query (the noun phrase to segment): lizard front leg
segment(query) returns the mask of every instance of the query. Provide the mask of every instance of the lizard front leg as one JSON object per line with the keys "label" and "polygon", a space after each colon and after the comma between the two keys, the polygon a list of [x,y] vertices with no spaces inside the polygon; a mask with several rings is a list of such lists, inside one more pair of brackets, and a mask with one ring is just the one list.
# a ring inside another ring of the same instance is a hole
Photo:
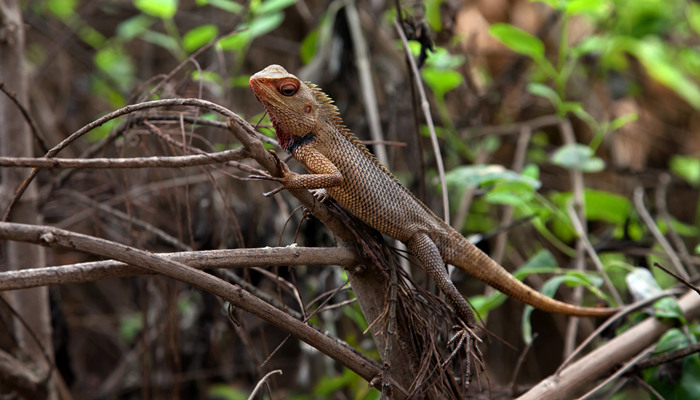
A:
{"label": "lizard front leg", "polygon": [[263,195],[266,196],[271,196],[285,189],[324,189],[342,184],[343,180],[343,176],[336,166],[327,158],[322,154],[310,146],[299,146],[292,154],[300,163],[306,167],[310,174],[298,174],[291,171],[285,163],[283,163],[275,153],[271,151],[271,153],[275,158],[282,177],[274,177],[267,175],[251,175],[250,178],[280,182],[283,185]]}

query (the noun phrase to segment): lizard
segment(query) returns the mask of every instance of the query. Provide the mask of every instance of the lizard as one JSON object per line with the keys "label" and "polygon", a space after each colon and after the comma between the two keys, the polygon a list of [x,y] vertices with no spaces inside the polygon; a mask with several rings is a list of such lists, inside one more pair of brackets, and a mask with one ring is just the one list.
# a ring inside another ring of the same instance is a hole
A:
{"label": "lizard", "polygon": [[321,189],[361,220],[382,233],[404,243],[455,309],[460,318],[471,328],[476,321],[472,310],[450,279],[445,268],[445,263],[453,265],[510,297],[544,311],[577,316],[606,317],[616,312],[616,308],[597,308],[576,306],[547,297],[520,281],[436,215],[404,186],[393,175],[344,124],[332,99],[313,83],[303,82],[280,66],[272,64],[249,78],[249,87],[270,116],[280,147],[287,151],[310,173],[304,174],[294,173],[277,158],[282,176],[255,175],[251,178],[280,182],[281,186],[264,196],[271,196],[285,189]]}

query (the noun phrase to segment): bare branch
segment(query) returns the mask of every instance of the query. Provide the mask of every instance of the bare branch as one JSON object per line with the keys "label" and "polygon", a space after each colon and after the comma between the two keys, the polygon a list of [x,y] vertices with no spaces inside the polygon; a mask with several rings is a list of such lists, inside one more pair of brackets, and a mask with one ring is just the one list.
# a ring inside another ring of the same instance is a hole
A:
{"label": "bare branch", "polygon": [[[553,375],[541,382],[518,399],[523,400],[537,399],[542,400],[568,398],[574,398],[583,393],[592,382],[609,374],[611,370],[633,358],[655,341],[672,326],[672,321],[666,320],[659,320],[652,316],[600,347],[562,371],[557,375]],[[700,296],[693,292],[688,292],[679,300],[679,304],[686,319],[691,320],[700,316]]]}
{"label": "bare branch", "polygon": [[[356,373],[369,382],[381,373],[381,368],[368,358],[339,343],[310,326],[248,293],[239,286],[231,284],[211,275],[176,261],[123,244],[54,228],[12,223],[0,222],[0,239],[33,243],[56,248],[70,249],[116,259],[191,285],[225,299],[235,307],[243,309],[311,345]],[[396,390],[397,398],[405,398],[406,394],[398,383],[394,383]]]}
{"label": "bare branch", "polygon": [[245,158],[245,152],[240,149],[235,149],[221,152],[179,156],[166,156],[119,158],[99,158],[87,159],[53,158],[9,157],[0,157],[0,167],[49,168],[77,168],[81,169],[134,168],[172,168],[191,167],[221,163]]}
{"label": "bare branch", "polygon": [[[358,262],[359,258],[355,252],[346,247],[314,248],[287,246],[289,247],[195,251],[157,254],[158,256],[202,270],[218,268],[245,268],[271,266],[329,265],[349,266]],[[114,260],[101,261],[0,272],[0,291],[23,289],[33,287],[80,283],[148,274],[144,269]],[[14,240],[10,236],[7,240]]]}

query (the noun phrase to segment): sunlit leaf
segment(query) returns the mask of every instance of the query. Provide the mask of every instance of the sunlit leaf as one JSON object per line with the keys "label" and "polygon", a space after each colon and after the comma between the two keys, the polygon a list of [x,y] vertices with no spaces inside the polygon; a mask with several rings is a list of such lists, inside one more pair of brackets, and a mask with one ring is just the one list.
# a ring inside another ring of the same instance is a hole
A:
{"label": "sunlit leaf", "polygon": [[117,27],[117,36],[125,40],[131,40],[143,34],[156,20],[149,16],[144,14],[139,14],[120,23]]}
{"label": "sunlit leaf", "polygon": [[73,14],[77,5],[77,0],[49,0],[48,5],[50,12],[61,19],[68,17]]}
{"label": "sunlit leaf", "polygon": [[218,27],[215,25],[202,25],[187,32],[182,39],[183,48],[188,52],[192,52],[207,44],[216,38],[218,33]]}
{"label": "sunlit leaf", "polygon": [[458,87],[462,83],[463,79],[461,74],[453,70],[445,70],[434,68],[424,68],[421,72],[422,77],[438,99],[443,99],[446,93]]}
{"label": "sunlit leaf", "polygon": [[138,9],[147,14],[156,17],[166,19],[172,18],[177,11],[178,4],[178,0],[134,0],[134,4]]}
{"label": "sunlit leaf", "polygon": [[562,101],[558,94],[553,89],[548,86],[540,83],[532,82],[527,85],[528,92],[536,96],[542,97],[547,99],[551,102],[554,107],[558,109]]}
{"label": "sunlit leaf", "polygon": [[196,0],[196,4],[201,6],[205,5],[209,5],[231,13],[236,14],[240,13],[244,9],[243,5],[242,5],[235,1],[227,0]]}
{"label": "sunlit leaf", "polygon": [[259,7],[253,10],[256,14],[275,13],[281,11],[286,8],[296,3],[298,0],[264,0]]}
{"label": "sunlit leaf", "polygon": [[544,58],[544,45],[540,39],[512,25],[504,23],[498,23],[490,26],[489,31],[491,35],[495,37],[510,49],[517,53],[529,56],[535,59],[540,59]]}
{"label": "sunlit leaf", "polygon": [[555,164],[568,169],[574,169],[586,172],[594,172],[601,171],[605,165],[602,159],[594,156],[593,151],[590,147],[578,143],[576,144],[561,146],[552,156],[552,162]]}
{"label": "sunlit leaf", "polygon": [[700,159],[693,157],[678,155],[676,155],[671,158],[670,164],[670,168],[673,173],[681,177],[694,186],[698,186],[700,183]]}

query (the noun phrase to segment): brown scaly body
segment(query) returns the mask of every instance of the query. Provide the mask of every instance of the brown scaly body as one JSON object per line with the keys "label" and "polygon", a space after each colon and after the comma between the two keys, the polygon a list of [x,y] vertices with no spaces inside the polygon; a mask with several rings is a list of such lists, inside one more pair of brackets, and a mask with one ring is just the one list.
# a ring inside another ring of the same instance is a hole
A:
{"label": "brown scaly body", "polygon": [[298,174],[285,170],[282,178],[264,178],[281,182],[285,189],[325,189],[327,193],[361,220],[383,233],[404,242],[454,306],[461,317],[472,327],[475,321],[471,309],[449,279],[443,263],[452,264],[511,297],[545,311],[580,316],[608,316],[616,311],[611,308],[584,308],[561,302],[545,296],[522,283],[434,214],[414,196],[344,127],[332,100],[313,84],[302,82],[279,65],[271,65],[250,77],[250,87],[269,113],[281,146],[295,157],[311,174]]}

